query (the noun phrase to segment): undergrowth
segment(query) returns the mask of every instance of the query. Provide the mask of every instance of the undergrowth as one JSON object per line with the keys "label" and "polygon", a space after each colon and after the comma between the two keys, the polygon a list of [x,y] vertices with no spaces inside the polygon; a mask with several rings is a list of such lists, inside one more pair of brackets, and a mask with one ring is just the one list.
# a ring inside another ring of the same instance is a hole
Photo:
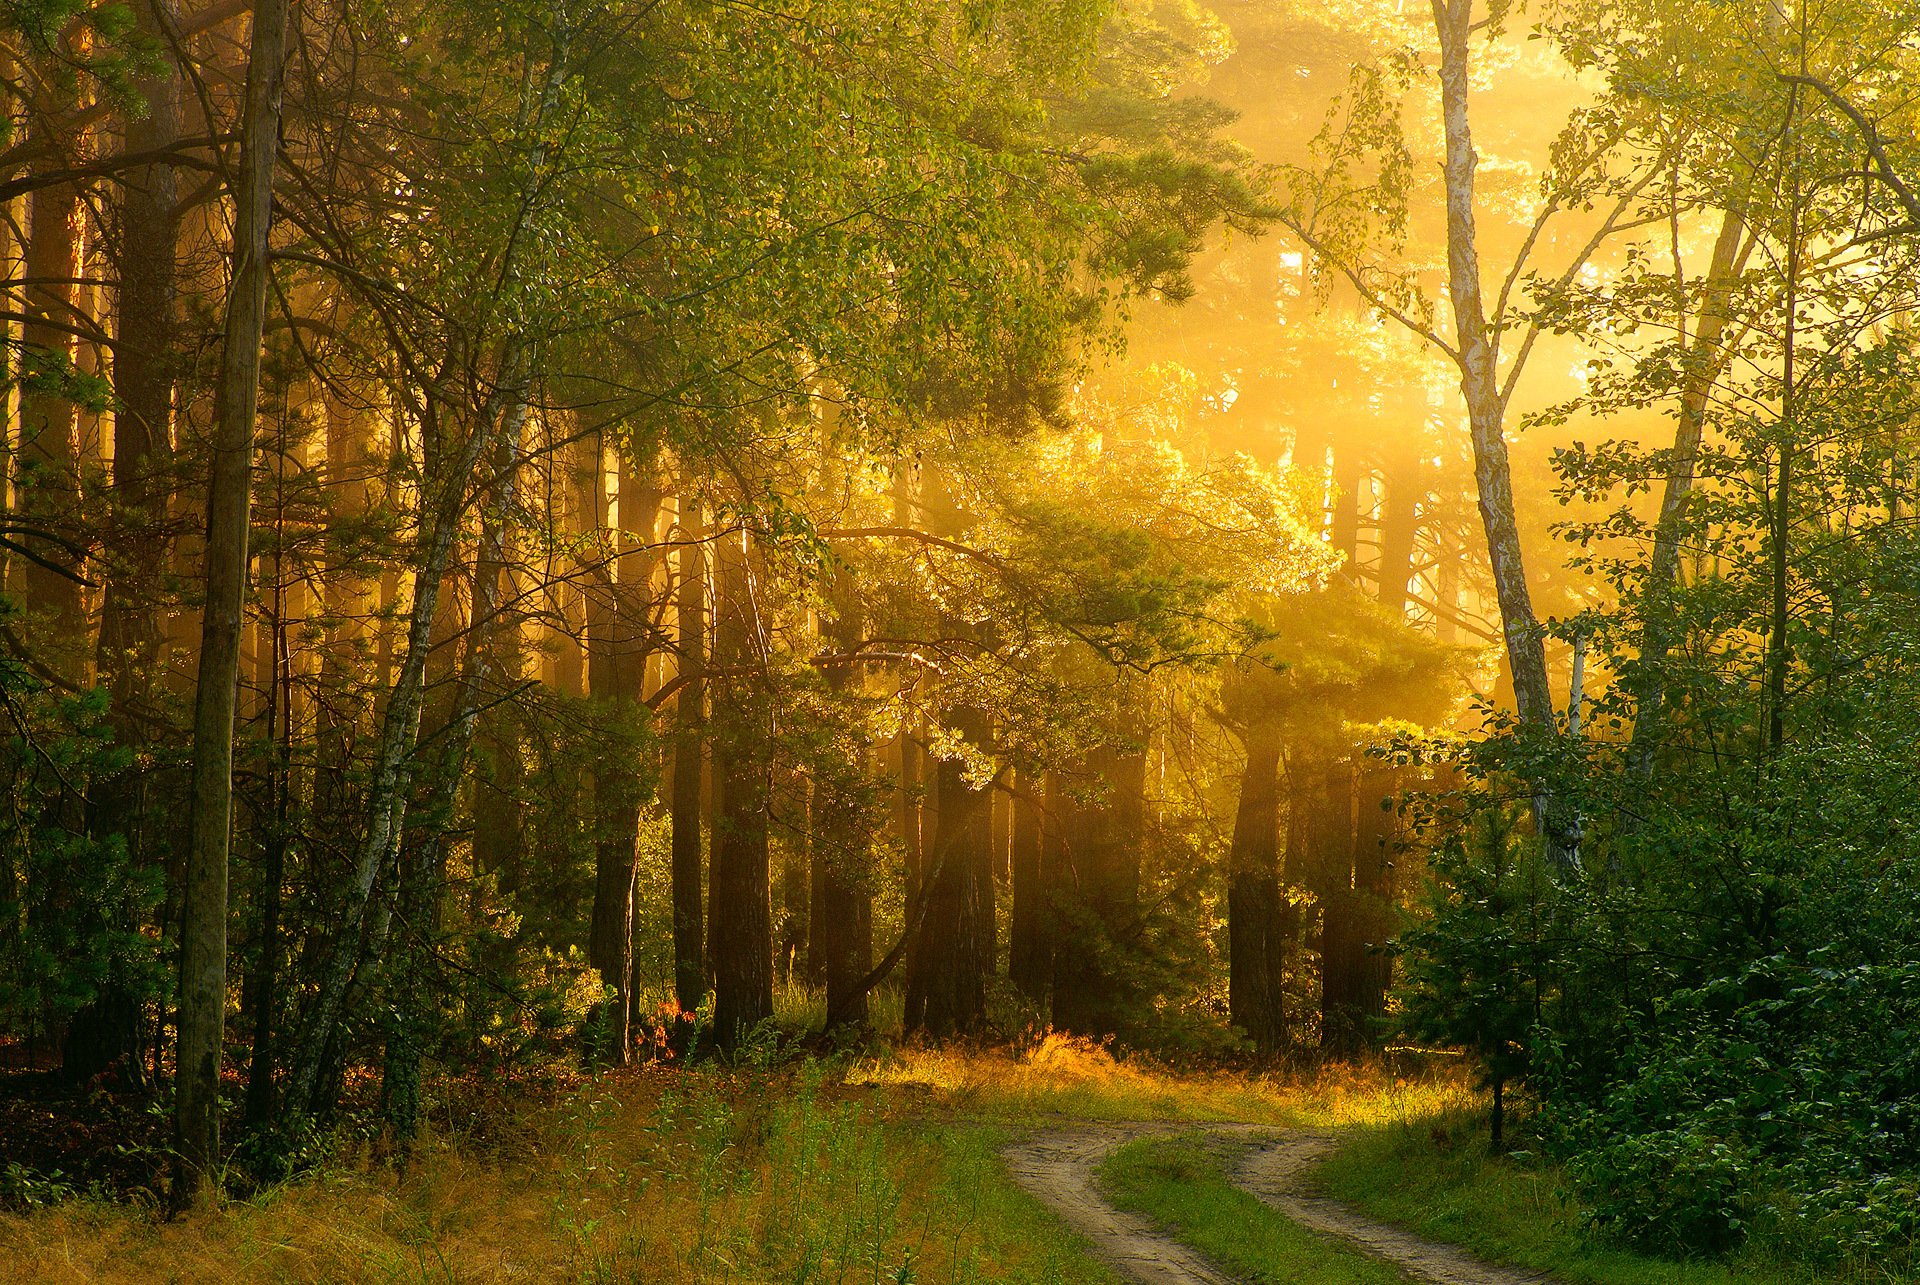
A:
{"label": "undergrowth", "polygon": [[810,1063],[784,1070],[739,1072],[657,1070],[602,1076],[481,1146],[443,1132],[429,1138],[404,1168],[344,1154],[329,1168],[202,1214],[166,1223],[138,1209],[82,1199],[0,1220],[0,1257],[9,1280],[50,1281],[212,1280],[330,1282],[562,1280],[584,1282],[779,1282],[861,1285],[995,1281],[1015,1285],[1111,1281],[1005,1173],[996,1153],[1005,1135],[917,1112],[911,1099],[835,1084],[834,1063]]}
{"label": "undergrowth", "polygon": [[1567,1285],[1883,1285],[1920,1280],[1911,1259],[1901,1262],[1884,1255],[1842,1263],[1797,1261],[1783,1245],[1759,1233],[1732,1257],[1671,1260],[1636,1253],[1604,1243],[1570,1193],[1566,1174],[1520,1136],[1512,1153],[1496,1157],[1487,1146],[1483,1121],[1458,1110],[1432,1118],[1361,1126],[1348,1134],[1337,1152],[1318,1170],[1317,1181],[1328,1194],[1376,1218],[1464,1247],[1484,1257],[1548,1272]]}

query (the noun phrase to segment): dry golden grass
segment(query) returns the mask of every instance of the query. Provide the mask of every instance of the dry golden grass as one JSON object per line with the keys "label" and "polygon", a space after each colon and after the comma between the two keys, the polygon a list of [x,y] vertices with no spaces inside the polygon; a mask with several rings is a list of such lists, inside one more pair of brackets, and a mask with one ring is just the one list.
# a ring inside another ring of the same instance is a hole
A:
{"label": "dry golden grass", "polygon": [[1301,1125],[1409,1120],[1464,1100],[1457,1078],[1400,1079],[1378,1069],[1330,1070],[1308,1079],[1170,1073],[1116,1060],[1095,1044],[1054,1035],[1025,1052],[909,1048],[856,1064],[818,1063],[775,1072],[635,1071],[590,1080],[550,1107],[532,1108],[486,1147],[446,1137],[430,1139],[403,1172],[358,1155],[256,1198],[166,1223],[141,1210],[80,1201],[0,1220],[0,1279],[25,1282],[390,1282],[407,1281],[886,1282],[1100,1282],[1108,1280],[1006,1176],[996,1151],[1010,1129],[1042,1117],[1231,1119]]}
{"label": "dry golden grass", "polygon": [[1323,1126],[1404,1122],[1462,1106],[1473,1098],[1465,1070],[1448,1064],[1419,1074],[1398,1073],[1379,1063],[1329,1064],[1309,1072],[1187,1073],[1115,1058],[1103,1046],[1082,1038],[1049,1033],[1025,1053],[952,1047],[905,1047],[854,1066],[847,1081],[885,1087],[914,1087],[962,1112],[1015,1123],[1028,1116],[1060,1115],[1091,1119],[1151,1119],[1248,1122],[1295,1126]]}

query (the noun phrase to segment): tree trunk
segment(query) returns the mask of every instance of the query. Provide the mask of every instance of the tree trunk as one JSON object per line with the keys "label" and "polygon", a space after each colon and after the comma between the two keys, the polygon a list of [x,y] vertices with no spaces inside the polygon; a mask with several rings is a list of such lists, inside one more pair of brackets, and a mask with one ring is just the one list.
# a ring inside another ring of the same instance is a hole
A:
{"label": "tree trunk", "polygon": [[1405,610],[1419,528],[1420,506],[1425,496],[1424,469],[1418,459],[1406,463],[1404,469],[1386,475],[1380,534],[1380,569],[1377,596],[1382,604],[1397,613]]}
{"label": "tree trunk", "polygon": [[1660,672],[1675,641],[1671,594],[1677,580],[1683,543],[1681,526],[1690,499],[1708,406],[1730,354],[1724,338],[1731,322],[1730,301],[1753,245],[1740,210],[1726,211],[1714,246],[1700,311],[1689,348],[1685,379],[1679,401],[1671,468],[1664,485],[1644,595],[1646,617],[1632,683],[1638,705],[1627,756],[1630,769],[1642,778],[1650,776],[1665,704],[1665,685]]}
{"label": "tree trunk", "polygon": [[[1533,611],[1518,525],[1504,424],[1505,406],[1500,384],[1497,342],[1486,320],[1476,228],[1476,154],[1471,137],[1469,108],[1470,58],[1474,6],[1471,0],[1431,0],[1441,51],[1440,75],[1446,152],[1444,175],[1447,204],[1449,294],[1453,308],[1461,388],[1468,410],[1479,509],[1486,538],[1520,727],[1536,735],[1553,734],[1556,720],[1546,664],[1544,637]],[[1534,803],[1535,822],[1551,862],[1563,868],[1572,864],[1565,816],[1549,790],[1536,783]]]}
{"label": "tree trunk", "polygon": [[700,502],[692,478],[683,473],[680,480],[678,577],[676,591],[677,662],[683,683],[676,697],[676,738],[674,743],[671,790],[671,872],[676,1004],[683,1015],[697,1011],[705,992],[703,889],[702,792],[706,596],[705,534]]}
{"label": "tree trunk", "polygon": [[[77,408],[64,382],[73,368],[83,210],[78,187],[71,183],[50,183],[31,193],[24,267],[28,281],[22,336],[23,377],[19,396],[19,437],[15,481],[16,514],[26,529],[20,536],[20,586],[27,609],[44,620],[50,644],[44,662],[71,682],[80,683],[86,619],[79,576],[83,573],[77,527],[79,498],[79,450]],[[46,135],[37,112],[29,123],[28,145],[53,149],[35,168],[58,170],[70,163],[65,151]]]}
{"label": "tree trunk", "polygon": [[632,934],[640,820],[648,773],[637,734],[642,723],[649,641],[653,548],[661,498],[658,486],[623,456],[619,468],[619,530],[610,533],[617,556],[590,582],[589,623],[596,636],[589,652],[588,688],[611,741],[594,768],[596,874],[588,957],[611,992],[603,1023],[611,1061],[624,1066],[630,1055],[632,1011]]}
{"label": "tree trunk", "polygon": [[1054,1025],[1083,1035],[1113,1035],[1123,1022],[1127,1003],[1127,953],[1136,946],[1141,851],[1145,825],[1145,785],[1147,757],[1143,750],[1108,744],[1089,754],[1088,767],[1107,797],[1100,804],[1072,806],[1067,832],[1073,882],[1071,888],[1057,887],[1056,897],[1067,904],[1068,937],[1057,949],[1053,996]]}
{"label": "tree trunk", "polygon": [[861,983],[872,967],[873,936],[870,839],[858,799],[843,791],[817,796],[814,810],[818,836],[813,854],[817,879],[815,933],[811,943],[826,988],[830,1030],[842,1026],[864,1026],[869,1020],[866,990]]}
{"label": "tree trunk", "polygon": [[1031,1000],[1044,1000],[1052,969],[1050,920],[1043,856],[1043,822],[1038,794],[1040,782],[1028,771],[1015,776],[1012,802],[1010,871],[1011,897],[1009,961],[1009,979]]}
{"label": "tree trunk", "polygon": [[[102,563],[105,584],[96,657],[99,673],[110,694],[110,721],[117,743],[133,752],[134,762],[121,775],[94,783],[88,805],[95,831],[123,834],[131,860],[149,870],[160,863],[161,845],[149,831],[154,772],[147,764],[162,637],[160,601],[168,552],[167,513],[175,378],[180,364],[174,322],[178,248],[175,167],[162,161],[136,167],[125,176],[115,257],[118,269],[113,381],[116,398],[110,515]],[[68,1034],[101,1018],[91,1058],[66,1070],[84,1079],[117,1062],[134,1083],[143,1083],[144,1020],[130,978],[105,978],[101,1000],[75,1016]],[[136,154],[172,144],[181,134],[180,76],[170,53],[163,56],[161,74],[138,82],[148,110],[143,118],[126,122],[125,151]],[[157,38],[173,14],[172,0],[135,5],[141,34]],[[130,934],[142,928],[130,917],[117,926]]]}
{"label": "tree trunk", "polygon": [[[328,1067],[360,962],[383,951],[388,918],[383,912],[368,929],[365,921],[375,886],[391,872],[398,856],[415,768],[414,759],[425,702],[425,678],[440,601],[474,473],[508,416],[524,413],[526,395],[519,354],[511,351],[502,362],[506,370],[497,397],[507,400],[481,409],[465,439],[446,461],[445,477],[427,480],[438,489],[427,493],[405,652],[386,701],[366,795],[365,823],[339,918],[315,994],[305,1014],[295,1046],[288,1097],[289,1109],[299,1115],[324,1116],[332,1105]],[[437,432],[440,415],[435,403],[427,402],[423,436]]]}
{"label": "tree trunk", "polygon": [[794,781],[794,806],[799,815],[782,846],[780,936],[777,958],[777,972],[782,983],[805,982],[810,926],[812,798],[811,782],[804,777]]}
{"label": "tree trunk", "polygon": [[1277,729],[1271,723],[1253,722],[1246,731],[1246,755],[1232,841],[1229,876],[1229,1002],[1231,1019],[1263,1053],[1277,1051],[1284,1039],[1283,978],[1272,973],[1272,965],[1281,954],[1273,941],[1280,933],[1279,803],[1278,780],[1280,745]]}
{"label": "tree trunk", "polygon": [[[957,758],[941,759],[935,768],[936,816],[932,859],[924,875],[925,911],[908,978],[908,1030],[922,1030],[935,1037],[971,1034],[985,1017],[985,978],[991,966],[991,931],[985,919],[991,906],[983,887],[991,882],[990,823],[990,790],[972,790],[964,779],[965,762]],[[953,714],[953,730],[972,745],[981,745],[989,735],[986,714],[974,708],[962,708]]]}
{"label": "tree trunk", "polygon": [[[491,501],[482,511],[465,648],[444,723],[438,731],[438,757],[414,841],[400,845],[394,904],[402,935],[391,951],[387,1038],[382,1087],[382,1111],[394,1142],[403,1151],[411,1146],[419,1129],[423,1056],[436,1025],[433,997],[428,994],[429,963],[438,938],[448,839],[482,703],[503,649],[501,639],[512,626],[505,603],[512,519],[517,510],[516,491],[529,405],[519,390],[498,410],[499,428],[493,434],[477,427],[472,435],[493,442]],[[389,917],[383,915],[369,941],[369,958],[379,955],[388,935]],[[486,406],[481,415],[493,416],[496,407]]]}
{"label": "tree trunk", "polygon": [[1357,1027],[1370,1038],[1386,1014],[1386,1001],[1391,982],[1392,957],[1383,949],[1391,933],[1394,897],[1392,848],[1395,838],[1394,814],[1389,809],[1399,780],[1393,770],[1368,764],[1358,773],[1354,857],[1354,891],[1358,936],[1358,951],[1352,995]]}
{"label": "tree trunk", "polygon": [[[715,1035],[721,1049],[731,1054],[772,1011],[772,934],[767,821],[771,769],[764,700],[752,676],[730,677],[715,689],[715,720],[725,708],[725,723],[712,743],[718,821],[711,880],[711,945],[715,987]],[[735,672],[758,661],[758,620],[749,574],[746,532],[719,539],[714,656],[716,668]]]}
{"label": "tree trunk", "polygon": [[1350,1052],[1360,1041],[1358,1006],[1364,942],[1354,890],[1353,766],[1343,752],[1338,752],[1324,770],[1324,788],[1317,801],[1310,887],[1320,902],[1321,1010],[1321,1041],[1324,1048]]}
{"label": "tree trunk", "polygon": [[241,625],[246,590],[250,488],[262,339],[270,274],[271,201],[287,46],[288,0],[259,0],[254,12],[237,185],[233,283],[229,297],[215,413],[215,452],[208,497],[206,592],[193,736],[191,824],[182,938],[175,1126],[179,1158],[173,1197],[176,1207],[188,1204],[219,1169],[219,1075],[226,1005],[228,860],[232,798],[232,743]]}

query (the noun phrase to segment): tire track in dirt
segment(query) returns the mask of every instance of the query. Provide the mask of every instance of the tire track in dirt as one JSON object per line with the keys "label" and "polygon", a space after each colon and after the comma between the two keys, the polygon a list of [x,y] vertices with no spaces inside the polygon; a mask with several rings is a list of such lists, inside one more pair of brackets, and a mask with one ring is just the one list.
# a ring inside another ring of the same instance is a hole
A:
{"label": "tire track in dirt", "polygon": [[1147,1285],[1233,1285],[1233,1279],[1145,1217],[1115,1209],[1099,1191],[1094,1177],[1100,1164],[1118,1147],[1137,1137],[1173,1132],[1175,1127],[1150,1125],[1090,1125],[1046,1131],[1009,1146],[1002,1152],[1013,1179],[1091,1243],[1095,1257],[1126,1278]]}
{"label": "tire track in dirt", "polygon": [[1331,1199],[1310,1192],[1303,1181],[1305,1173],[1336,1146],[1335,1134],[1315,1131],[1287,1131],[1249,1151],[1231,1176],[1235,1183],[1293,1221],[1309,1229],[1347,1241],[1369,1255],[1392,1264],[1423,1285],[1554,1285],[1552,1278],[1542,1273],[1487,1264],[1462,1250],[1368,1218]]}
{"label": "tire track in dirt", "polygon": [[1304,1174],[1336,1144],[1333,1134],[1315,1131],[1287,1131],[1245,1124],[1195,1125],[1183,1123],[1091,1123],[1044,1131],[1005,1147],[1003,1154],[1013,1179],[1091,1243],[1094,1256],[1126,1278],[1144,1285],[1234,1285],[1236,1279],[1146,1217],[1116,1209],[1100,1193],[1095,1175],[1101,1163],[1124,1143],[1146,1136],[1164,1136],[1196,1130],[1254,1140],[1254,1144],[1230,1176],[1233,1182],[1293,1221],[1313,1231],[1343,1240],[1424,1285],[1555,1285],[1545,1274],[1486,1264],[1459,1249],[1371,1220],[1332,1200],[1314,1194],[1305,1186]]}

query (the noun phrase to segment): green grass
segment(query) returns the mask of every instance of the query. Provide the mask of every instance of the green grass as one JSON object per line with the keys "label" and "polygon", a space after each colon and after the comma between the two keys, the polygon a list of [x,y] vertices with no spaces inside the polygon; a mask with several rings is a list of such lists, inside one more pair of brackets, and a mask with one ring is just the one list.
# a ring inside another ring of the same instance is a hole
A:
{"label": "green grass", "polygon": [[1566,1285],[1885,1285],[1916,1280],[1912,1274],[1880,1265],[1820,1266],[1781,1261],[1759,1245],[1728,1261],[1672,1262],[1609,1247],[1589,1235],[1576,1205],[1564,1194],[1565,1179],[1558,1169],[1522,1152],[1503,1158],[1489,1154],[1483,1120],[1458,1112],[1427,1120],[1357,1126],[1346,1133],[1341,1147],[1317,1172],[1315,1181],[1325,1193],[1379,1220],[1400,1225],[1435,1240],[1458,1244],[1484,1258],[1548,1272]]}
{"label": "green grass", "polygon": [[1226,1172],[1245,1144],[1202,1134],[1138,1140],[1119,1148],[1098,1171],[1103,1188],[1118,1207],[1147,1215],[1170,1229],[1179,1239],[1243,1279],[1285,1285],[1404,1285],[1404,1277],[1395,1269],[1294,1224],[1227,1180]]}
{"label": "green grass", "polygon": [[165,1222],[143,1209],[76,1199],[18,1216],[0,1211],[0,1280],[140,1285],[167,1280],[390,1285],[395,1282],[575,1282],[579,1285],[775,1285],[1119,1285],[1042,1205],[1014,1184],[997,1154],[1006,1134],[885,1094],[841,1092],[825,1064],[771,1072],[643,1068],[583,1081],[549,1106],[530,1106],[502,1122],[496,1140],[484,1145],[452,1135],[430,1135],[404,1169],[356,1153],[248,1199]]}

